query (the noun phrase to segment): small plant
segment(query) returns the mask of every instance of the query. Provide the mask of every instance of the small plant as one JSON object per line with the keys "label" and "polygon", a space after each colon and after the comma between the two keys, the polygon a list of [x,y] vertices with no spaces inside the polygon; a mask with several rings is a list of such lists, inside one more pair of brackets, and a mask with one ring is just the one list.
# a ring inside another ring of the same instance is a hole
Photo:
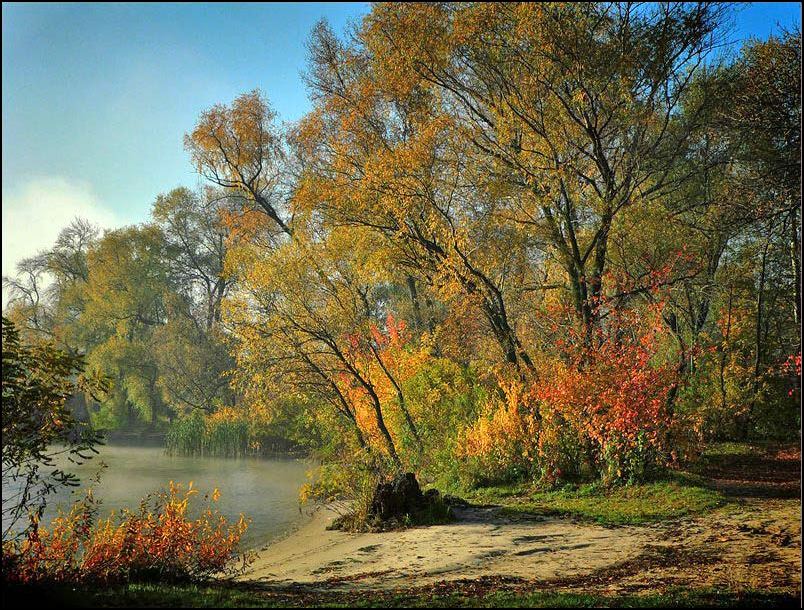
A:
{"label": "small plant", "polygon": [[248,526],[247,519],[242,514],[237,522],[231,523],[211,506],[218,500],[219,493],[216,489],[207,498],[211,504],[195,519],[188,515],[190,500],[198,493],[190,482],[186,490],[171,481],[168,490],[144,497],[137,511],[124,510],[117,518],[113,515],[94,524],[99,509],[91,488],[83,499],[75,503],[69,513],[54,519],[49,528],[42,527],[35,516],[25,538],[4,543],[2,571],[5,583],[37,584],[46,583],[114,583],[134,581],[187,581],[203,579],[219,573],[234,573],[248,565],[250,557],[237,551],[240,541]]}

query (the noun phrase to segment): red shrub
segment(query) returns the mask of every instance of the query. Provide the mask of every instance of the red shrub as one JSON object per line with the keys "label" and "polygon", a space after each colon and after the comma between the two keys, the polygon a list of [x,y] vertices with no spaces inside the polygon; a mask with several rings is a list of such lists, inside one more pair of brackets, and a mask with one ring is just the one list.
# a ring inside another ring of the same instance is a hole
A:
{"label": "red shrub", "polygon": [[[48,529],[35,524],[24,539],[5,542],[3,546],[3,575],[6,583],[69,582],[109,583],[141,579],[160,580],[184,580],[197,579],[232,570],[232,564],[241,560],[246,566],[248,557],[238,552],[239,541],[249,524],[242,515],[236,523],[231,524],[217,511],[209,507],[196,519],[188,518],[189,500],[198,492],[190,485],[186,491],[171,481],[169,490],[144,499],[137,512],[125,511],[115,520],[113,515],[92,525],[98,509],[90,490],[85,499],[74,504],[69,514],[56,518]],[[215,489],[210,500],[216,502],[219,494]]]}

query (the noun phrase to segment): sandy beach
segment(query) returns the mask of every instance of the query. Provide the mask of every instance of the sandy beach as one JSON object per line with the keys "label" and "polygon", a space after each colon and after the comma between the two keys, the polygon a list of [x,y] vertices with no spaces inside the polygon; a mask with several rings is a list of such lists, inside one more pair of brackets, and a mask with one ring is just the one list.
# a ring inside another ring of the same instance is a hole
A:
{"label": "sandy beach", "polygon": [[[471,507],[457,510],[455,523],[379,533],[350,533],[325,529],[339,514],[331,507],[320,507],[309,522],[283,539],[262,548],[242,580],[331,590],[336,588],[395,589],[483,577],[508,578],[572,587],[582,586],[624,589],[661,588],[671,585],[741,583],[757,585],[766,578],[794,586],[799,565],[801,507],[797,500],[749,500],[738,510],[652,525],[605,527],[570,519],[533,515],[512,516],[502,513],[499,507]],[[601,574],[612,574],[612,578],[600,578]]]}
{"label": "sandy beach", "polygon": [[327,530],[326,526],[338,515],[332,508],[321,507],[312,520],[294,533],[262,550],[244,578],[309,584],[345,582],[373,587],[392,587],[495,575],[539,580],[588,573],[634,557],[652,537],[646,528],[625,527],[607,528],[575,523],[571,520],[534,516],[515,518],[500,515],[499,509],[494,507],[473,507],[458,510],[456,523],[389,532],[357,534]]}

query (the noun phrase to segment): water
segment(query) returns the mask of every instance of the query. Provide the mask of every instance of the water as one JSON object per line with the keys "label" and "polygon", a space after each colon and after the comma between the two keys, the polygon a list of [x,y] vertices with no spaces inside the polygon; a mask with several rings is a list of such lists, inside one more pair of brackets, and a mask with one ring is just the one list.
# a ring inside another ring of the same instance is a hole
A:
{"label": "water", "polygon": [[101,500],[101,516],[107,516],[111,510],[118,511],[122,508],[136,509],[144,496],[151,492],[166,488],[171,480],[186,486],[191,480],[200,493],[192,499],[199,506],[204,505],[200,497],[218,487],[221,496],[215,506],[227,519],[236,520],[242,512],[253,520],[243,539],[243,545],[248,548],[260,546],[290,530],[306,519],[306,514],[299,508],[298,490],[312,464],[308,461],[286,458],[247,458],[239,459],[167,456],[162,447],[110,446],[99,447],[100,455],[79,466],[65,462],[59,465],[81,477],[82,486],[78,488],[61,489],[50,496],[43,523],[48,523],[57,513],[59,507],[66,511],[75,498],[83,496],[83,489],[98,470],[100,460],[108,466],[102,473],[100,483],[95,486],[95,497]]}

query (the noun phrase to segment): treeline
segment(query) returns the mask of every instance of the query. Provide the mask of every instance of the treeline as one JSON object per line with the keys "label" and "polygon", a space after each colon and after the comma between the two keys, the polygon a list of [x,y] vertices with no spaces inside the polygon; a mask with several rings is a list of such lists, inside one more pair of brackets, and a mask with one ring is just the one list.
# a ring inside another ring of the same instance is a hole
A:
{"label": "treeline", "polygon": [[[68,228],[52,252],[22,263],[9,310],[26,329],[88,353],[88,362],[115,378],[114,395],[95,417],[149,421],[206,408],[228,422],[243,417],[254,430],[265,425],[318,450],[326,465],[312,493],[330,496],[361,484],[363,474],[410,468],[445,487],[531,477],[546,482],[582,477],[631,482],[692,456],[704,438],[782,437],[800,429],[800,31],[748,43],[733,59],[720,59],[729,7],[715,4],[410,4],[380,3],[343,39],[320,23],[311,34],[306,79],[314,109],[297,124],[279,126],[267,99],[256,91],[204,112],[185,141],[194,163],[215,188],[198,195],[179,189],[156,201],[152,223],[96,237],[81,224]],[[42,274],[53,279],[43,295]]]}
{"label": "treeline", "polygon": [[9,294],[8,315],[26,337],[51,340],[68,352],[86,354],[86,367],[109,378],[112,388],[103,403],[78,397],[71,402],[84,418],[91,417],[94,426],[105,429],[161,429],[178,415],[197,409],[211,412],[236,402],[224,373],[232,367],[221,326],[221,306],[233,282],[223,276],[228,236],[218,219],[229,200],[210,190],[199,194],[180,188],[156,199],[149,222],[101,234],[98,228],[79,218],[62,230],[53,248],[18,264],[18,277],[3,279]]}

